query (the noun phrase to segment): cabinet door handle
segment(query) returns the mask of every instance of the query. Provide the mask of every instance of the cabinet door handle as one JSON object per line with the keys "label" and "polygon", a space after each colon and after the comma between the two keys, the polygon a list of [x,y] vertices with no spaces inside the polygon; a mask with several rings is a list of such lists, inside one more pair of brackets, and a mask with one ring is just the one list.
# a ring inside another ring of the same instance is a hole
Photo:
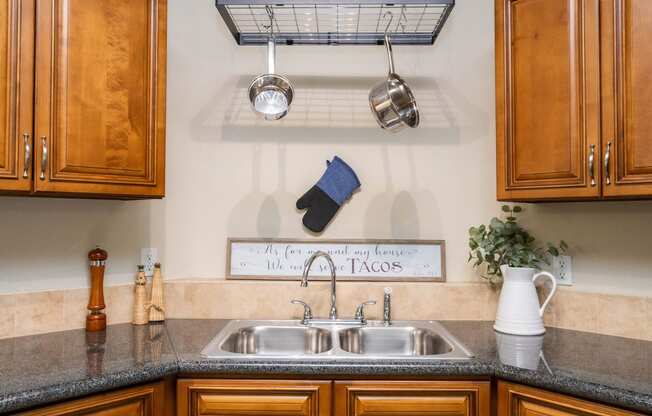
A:
{"label": "cabinet door handle", "polygon": [[611,148],[612,143],[610,140],[607,144],[607,146],[604,159],[605,179],[606,185],[611,185],[610,170]]}
{"label": "cabinet door handle", "polygon": [[41,180],[45,180],[46,178],[45,174],[47,166],[48,159],[48,155],[47,140],[46,136],[42,136],[41,138],[42,144],[42,150],[41,167],[40,178]]}
{"label": "cabinet door handle", "polygon": [[596,145],[592,144],[591,146],[590,144],[590,150],[588,160],[588,167],[590,179],[591,180],[590,185],[593,186],[591,187],[596,186],[595,173],[594,163],[595,161],[595,149]]}
{"label": "cabinet door handle", "polygon": [[30,134],[24,132],[23,136],[24,152],[24,165],[23,178],[29,178],[29,173],[31,165],[31,147]]}

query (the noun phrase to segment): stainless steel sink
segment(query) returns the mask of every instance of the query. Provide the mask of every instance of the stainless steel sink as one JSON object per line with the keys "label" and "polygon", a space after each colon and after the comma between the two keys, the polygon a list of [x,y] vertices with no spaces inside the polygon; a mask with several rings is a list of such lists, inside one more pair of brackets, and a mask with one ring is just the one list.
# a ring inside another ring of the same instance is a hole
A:
{"label": "stainless steel sink", "polygon": [[206,358],[225,359],[273,358],[283,360],[354,360],[391,358],[392,359],[467,359],[472,357],[471,353],[437,321],[394,321],[391,326],[386,327],[380,321],[368,321],[366,325],[354,324],[349,321],[319,321],[306,326],[297,321],[254,321],[236,320],[228,323],[204,349],[201,354]]}
{"label": "stainless steel sink", "polygon": [[241,328],[229,335],[221,345],[221,349],[227,352],[242,354],[273,355],[316,354],[330,350],[332,346],[332,338],[329,331],[319,328],[312,327],[278,326],[260,325]]}
{"label": "stainless steel sink", "polygon": [[452,352],[455,348],[434,330],[407,326],[403,327],[392,327],[364,327],[347,329],[339,332],[340,345],[343,350],[351,353],[371,355],[390,355],[411,356],[440,355]]}

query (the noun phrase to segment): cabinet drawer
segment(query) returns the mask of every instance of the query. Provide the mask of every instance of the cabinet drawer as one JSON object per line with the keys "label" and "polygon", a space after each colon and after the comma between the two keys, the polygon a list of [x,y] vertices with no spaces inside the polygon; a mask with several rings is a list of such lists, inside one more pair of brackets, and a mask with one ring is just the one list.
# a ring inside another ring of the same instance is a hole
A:
{"label": "cabinet drawer", "polygon": [[23,416],[46,416],[91,415],[114,416],[162,416],[164,412],[164,391],[163,382],[152,384],[105,393],[42,408],[19,414]]}
{"label": "cabinet drawer", "polygon": [[398,416],[408,415],[431,416],[484,416],[490,414],[490,382],[481,381],[343,381],[335,383],[336,405],[336,416]]}
{"label": "cabinet drawer", "polygon": [[642,416],[641,414],[630,412],[594,403],[547,391],[506,382],[499,382],[498,389],[498,416],[573,416],[577,415],[586,416]]}
{"label": "cabinet drawer", "polygon": [[177,416],[221,415],[244,415],[248,416],[267,415],[300,416],[323,416],[331,414],[331,381],[261,380],[178,380]]}

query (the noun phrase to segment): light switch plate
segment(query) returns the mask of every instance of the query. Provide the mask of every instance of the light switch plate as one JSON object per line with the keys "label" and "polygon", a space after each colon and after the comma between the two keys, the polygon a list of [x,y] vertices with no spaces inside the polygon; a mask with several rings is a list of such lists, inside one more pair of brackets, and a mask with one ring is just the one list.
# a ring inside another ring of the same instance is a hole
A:
{"label": "light switch plate", "polygon": [[150,278],[153,274],[154,266],[158,261],[158,253],[157,248],[141,248],[141,263],[144,267],[145,275]]}
{"label": "light switch plate", "polygon": [[558,285],[567,285],[569,286],[573,284],[572,271],[572,260],[571,256],[562,255],[553,258],[552,267],[552,274],[556,277]]}

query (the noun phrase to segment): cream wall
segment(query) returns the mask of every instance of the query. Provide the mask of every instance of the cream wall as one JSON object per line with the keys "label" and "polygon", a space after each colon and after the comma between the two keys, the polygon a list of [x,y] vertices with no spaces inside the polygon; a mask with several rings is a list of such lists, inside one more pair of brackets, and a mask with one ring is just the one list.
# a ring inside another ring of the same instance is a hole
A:
{"label": "cream wall", "polygon": [[[338,154],[354,167],[364,185],[322,236],[326,238],[435,238],[446,239],[448,280],[458,282],[478,279],[466,262],[466,229],[499,213],[495,197],[493,10],[492,1],[460,0],[434,47],[396,47],[397,69],[414,88],[424,119],[419,129],[391,136],[376,127],[365,101],[369,87],[384,77],[386,62],[381,47],[278,47],[278,68],[295,82],[297,99],[290,115],[281,123],[267,123],[253,119],[244,95],[250,79],[264,69],[264,50],[258,47],[237,47],[209,0],[169,0],[167,197],[161,201],[138,202],[66,200],[6,197],[0,199],[0,293],[86,287],[86,254],[97,242],[110,252],[108,284],[130,281],[142,247],[158,247],[167,278],[224,278],[226,237],[311,237],[302,227],[293,202],[320,177],[326,159]],[[542,239],[564,239],[571,245],[576,289],[652,296],[652,237],[652,202],[612,202],[528,205],[524,220]]]}

